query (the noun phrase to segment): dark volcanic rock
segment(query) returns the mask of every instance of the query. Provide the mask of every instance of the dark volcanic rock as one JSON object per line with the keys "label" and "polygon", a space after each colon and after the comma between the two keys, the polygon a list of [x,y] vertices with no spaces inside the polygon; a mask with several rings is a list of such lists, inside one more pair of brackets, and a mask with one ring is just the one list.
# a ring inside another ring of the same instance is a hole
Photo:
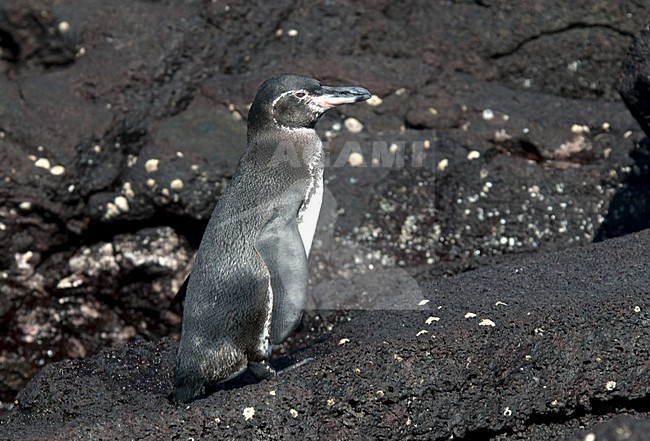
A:
{"label": "dark volcanic rock", "polygon": [[[647,298],[650,279],[647,269],[650,230],[621,239],[485,268],[434,283],[421,289],[429,303],[415,302],[398,310],[348,311],[350,320],[335,327],[323,340],[304,349],[296,357],[316,356],[316,362],[270,381],[252,384],[238,379],[206,398],[185,406],[167,402],[176,344],[166,339],[157,344],[140,341],[100,353],[88,360],[59,362],[45,367],[18,397],[19,407],[0,421],[2,439],[40,439],[123,438],[170,439],[177,437],[278,439],[283,437],[307,439],[450,439],[557,439],[577,433],[622,411],[636,418],[648,418],[650,347]],[[380,280],[368,279],[366,288],[385,297],[394,297],[395,291]],[[640,434],[647,423],[617,422],[608,427],[627,427],[630,434]],[[595,433],[612,433],[612,429],[594,428]]]}
{"label": "dark volcanic rock", "polygon": [[[192,251],[183,239],[178,237],[170,227],[143,229],[133,234],[116,235],[111,241],[82,247],[65,261],[48,261],[37,270],[33,269],[35,256],[22,255],[22,273],[0,286],[0,314],[1,320],[0,357],[3,361],[3,393],[11,393],[13,389],[20,389],[25,382],[45,364],[57,358],[83,358],[105,347],[125,342],[137,335],[153,338],[162,335],[178,335],[179,314],[166,309],[183,280],[183,274],[187,273]],[[21,350],[15,353],[15,345],[20,345]],[[148,295],[131,295],[142,291]]]}
{"label": "dark volcanic rock", "polygon": [[650,24],[646,26],[635,39],[623,64],[622,80],[620,87],[620,93],[630,111],[648,136],[650,136]]}

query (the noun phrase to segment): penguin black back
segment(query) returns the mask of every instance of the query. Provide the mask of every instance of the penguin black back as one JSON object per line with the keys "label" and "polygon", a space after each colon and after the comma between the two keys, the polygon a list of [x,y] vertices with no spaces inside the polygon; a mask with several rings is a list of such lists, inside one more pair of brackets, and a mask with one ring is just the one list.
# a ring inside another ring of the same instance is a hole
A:
{"label": "penguin black back", "polygon": [[[218,202],[206,229],[191,272],[178,295],[185,295],[182,329],[175,374],[173,398],[185,401],[195,398],[205,383],[224,381],[237,375],[248,367],[260,378],[271,377],[276,372],[265,363],[271,352],[272,345],[281,343],[295,328],[300,320],[308,286],[307,259],[322,199],[322,145],[313,128],[320,116],[333,106],[369,99],[370,95],[367,90],[357,87],[328,87],[313,78],[284,74],[269,79],[262,84],[250,108],[248,126],[248,143],[229,186]],[[301,159],[292,161],[289,157]]]}

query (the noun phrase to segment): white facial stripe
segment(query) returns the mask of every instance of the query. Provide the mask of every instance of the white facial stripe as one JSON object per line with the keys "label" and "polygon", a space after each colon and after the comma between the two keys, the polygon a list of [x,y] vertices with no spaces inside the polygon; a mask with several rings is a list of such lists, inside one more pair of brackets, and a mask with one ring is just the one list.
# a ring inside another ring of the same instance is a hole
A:
{"label": "white facial stripe", "polygon": [[308,97],[308,92],[305,90],[302,89],[298,90],[290,90],[283,93],[278,96],[272,103],[272,109],[274,109],[278,101],[284,97],[290,94],[301,92],[302,92],[306,94],[304,98],[300,98],[298,99],[303,100]]}
{"label": "white facial stripe", "polygon": [[301,89],[296,90],[290,90],[283,93],[278,96],[272,103],[272,107],[271,111],[273,116],[274,123],[279,127],[290,130],[297,130],[301,131],[304,130],[313,131],[313,129],[305,128],[294,128],[288,127],[278,122],[275,116],[275,107],[278,101],[287,95],[299,93],[301,92],[305,94],[303,97],[295,97],[300,101],[306,104],[308,108],[318,115],[319,115],[330,107],[323,107],[319,105],[313,101],[312,97],[307,90]]}

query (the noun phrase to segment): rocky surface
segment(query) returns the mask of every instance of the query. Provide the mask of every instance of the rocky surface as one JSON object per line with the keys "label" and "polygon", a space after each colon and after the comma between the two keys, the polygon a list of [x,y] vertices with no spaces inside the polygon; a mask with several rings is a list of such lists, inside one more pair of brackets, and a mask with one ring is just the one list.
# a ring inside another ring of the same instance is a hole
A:
{"label": "rocky surface", "polygon": [[650,95],[650,25],[646,25],[635,39],[631,48],[623,64],[623,77],[620,88],[621,95],[626,104],[647,135],[650,134],[650,101],[647,100]]}
{"label": "rocky surface", "polygon": [[[253,384],[245,377],[225,384],[208,397],[188,405],[171,404],[168,399],[177,343],[166,338],[156,344],[139,340],[81,361],[64,361],[47,365],[18,396],[19,407],[0,424],[2,438],[19,433],[22,439],[234,439],[240,436],[255,439],[514,439],[559,439],[623,413],[633,419],[611,422],[608,427],[622,427],[639,439],[646,433],[649,414],[650,334],[648,305],[650,278],[646,263],[650,257],[650,230],[599,244],[494,265],[421,286],[424,302],[396,290],[380,278],[368,278],[361,288],[394,300],[398,308],[348,311],[348,318],[293,355],[298,360],[312,355],[317,361],[271,380]],[[600,440],[619,432],[613,428],[594,428]]]}
{"label": "rocky surface", "polygon": [[[375,360],[367,348],[354,349],[354,335],[376,332],[354,324],[381,320],[404,304],[446,295],[430,289],[440,278],[528,255],[555,252],[649,228],[649,149],[642,128],[647,129],[647,7],[641,2],[533,2],[516,6],[506,2],[411,2],[402,6],[391,2],[235,4],[220,2],[137,1],[124,6],[97,0],[80,3],[67,0],[10,0],[0,3],[0,252],[0,399],[9,410],[16,395],[41,367],[43,383],[33,381],[22,397],[34,396],[4,428],[26,424],[27,408],[50,404],[63,413],[52,361],[97,356],[65,364],[67,375],[99,369],[162,394],[166,379],[146,380],[154,365],[127,375],[128,367],[158,353],[163,376],[179,330],[179,311],[166,308],[187,273],[208,217],[233,172],[245,140],[247,107],[260,83],[268,76],[288,71],[317,77],[329,84],[361,84],[377,95],[369,103],[330,111],[317,127],[329,152],[326,198],[310,261],[314,298],[297,334],[278,350],[278,357],[304,347],[321,358],[342,348],[321,341],[324,336],[347,331],[354,357],[337,359],[340,369]],[[538,395],[531,414],[512,425],[494,416],[475,433],[493,438],[544,429],[544,418],[537,419],[544,398]],[[594,412],[583,405],[586,426],[617,413],[647,413],[647,398],[622,391],[631,404]],[[567,436],[580,431],[580,412],[550,420],[549,425]],[[561,301],[564,313],[579,305],[580,277]],[[91,393],[82,398],[93,413],[84,415],[89,426],[103,419]],[[101,356],[123,353],[121,368],[106,366]],[[481,418],[466,410],[455,417],[469,427]],[[298,396],[314,385],[291,384],[286,397]],[[464,424],[452,424],[440,431],[431,418],[428,428],[448,435]],[[235,400],[249,388],[234,388],[218,400]],[[36,411],[39,430],[56,423]],[[138,391],[119,401],[138,409]],[[319,383],[323,395],[340,389],[340,384]],[[264,434],[272,419],[249,429]],[[456,351],[464,338],[443,341]],[[404,346],[416,345],[405,328]],[[573,318],[587,320],[576,308]],[[512,320],[523,310],[511,308]],[[119,346],[140,337],[133,346]],[[425,370],[412,375],[435,375]]]}

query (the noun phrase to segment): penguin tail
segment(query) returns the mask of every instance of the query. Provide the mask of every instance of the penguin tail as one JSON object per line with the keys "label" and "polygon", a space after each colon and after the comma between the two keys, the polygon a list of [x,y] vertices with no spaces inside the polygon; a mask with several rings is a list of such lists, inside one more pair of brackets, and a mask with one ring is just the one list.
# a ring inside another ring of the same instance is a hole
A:
{"label": "penguin tail", "polygon": [[182,304],[184,301],[186,296],[189,279],[190,276],[188,275],[174,298],[171,302],[169,306],[169,309],[173,308],[176,304]]}
{"label": "penguin tail", "polygon": [[195,370],[190,366],[179,363],[174,376],[174,383],[173,390],[169,396],[170,401],[181,402],[190,402],[200,397],[205,382],[203,377]]}
{"label": "penguin tail", "polygon": [[195,400],[200,397],[200,393],[204,382],[187,382],[182,384],[175,384],[174,389],[168,397],[170,401],[187,403]]}
{"label": "penguin tail", "polygon": [[169,397],[170,401],[181,402],[189,402],[197,399],[201,392],[205,381],[198,367],[195,363],[191,363],[192,358],[182,357],[180,352],[174,376],[173,389]]}

